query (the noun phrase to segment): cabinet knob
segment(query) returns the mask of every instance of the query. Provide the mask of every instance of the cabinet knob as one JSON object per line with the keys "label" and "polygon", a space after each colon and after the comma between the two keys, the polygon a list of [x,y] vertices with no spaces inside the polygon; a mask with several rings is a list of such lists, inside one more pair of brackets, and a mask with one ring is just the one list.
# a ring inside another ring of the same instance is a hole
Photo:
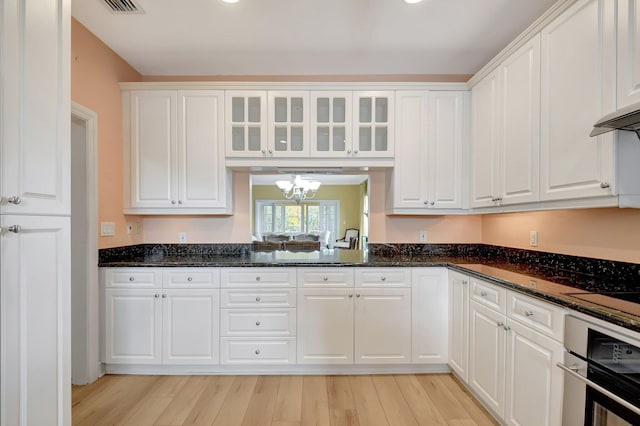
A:
{"label": "cabinet knob", "polygon": [[255,352],[256,355],[259,355],[260,354],[260,350],[258,349],[256,349]]}
{"label": "cabinet knob", "polygon": [[482,296],[480,297],[485,297],[487,296],[487,292],[485,291],[481,291],[480,295]]}
{"label": "cabinet knob", "polygon": [[386,281],[386,277],[384,276],[382,276],[381,279],[381,281]]}
{"label": "cabinet knob", "polygon": [[534,315],[533,311],[525,311],[524,314],[525,316],[530,317]]}
{"label": "cabinet knob", "polygon": [[261,322],[260,321],[256,321],[255,325],[256,323],[256,326],[260,326]]}
{"label": "cabinet knob", "polygon": [[192,277],[188,277],[187,280],[188,282],[192,282],[193,278]]}
{"label": "cabinet knob", "polygon": [[266,150],[262,149],[261,152],[263,155],[266,154]]}
{"label": "cabinet knob", "polygon": [[428,199],[427,201],[426,199],[423,203],[424,205],[428,205],[429,203]]}
{"label": "cabinet knob", "polygon": [[268,151],[269,155],[273,155],[273,150],[269,149]]}
{"label": "cabinet knob", "polygon": [[499,327],[504,327],[505,324],[503,323],[505,322],[499,321],[497,323],[498,328]]}
{"label": "cabinet knob", "polygon": [[353,294],[349,294],[348,296],[349,298],[353,298]]}
{"label": "cabinet knob", "polygon": [[21,198],[18,196],[10,196],[12,197],[8,197],[7,202],[11,204],[18,205],[21,203]]}
{"label": "cabinet knob", "polygon": [[323,279],[323,281],[326,281],[324,282],[328,281],[328,277],[326,276],[324,276]]}
{"label": "cabinet knob", "polygon": [[463,280],[462,283],[463,285],[467,285],[468,283],[468,281],[467,280]]}
{"label": "cabinet knob", "polygon": [[8,232],[14,233],[17,234],[21,232],[22,230],[21,226],[19,225],[12,225],[7,228]]}
{"label": "cabinet knob", "polygon": [[260,302],[261,298],[259,296],[255,298],[256,302]]}
{"label": "cabinet knob", "polygon": [[260,276],[256,276],[256,281],[260,281],[261,280]]}
{"label": "cabinet knob", "polygon": [[131,276],[129,278],[130,283],[131,282],[135,281],[135,277]]}
{"label": "cabinet knob", "polygon": [[155,298],[159,298],[160,296],[160,294],[155,294],[154,296]]}
{"label": "cabinet knob", "polygon": [[171,204],[174,205],[176,204],[176,201],[175,200],[171,200]]}
{"label": "cabinet knob", "polygon": [[435,201],[431,201],[430,204],[432,207],[435,203]]}
{"label": "cabinet knob", "polygon": [[167,294],[162,294],[162,298],[165,299],[163,298],[167,298]]}
{"label": "cabinet knob", "polygon": [[347,150],[347,154],[351,155],[349,154],[351,154],[351,150]]}
{"label": "cabinet knob", "polygon": [[178,200],[178,204],[181,204],[179,205],[183,204],[183,200]]}
{"label": "cabinet knob", "polygon": [[360,298],[361,295],[360,294],[356,294],[356,297],[359,298]]}
{"label": "cabinet knob", "polygon": [[603,189],[609,188],[610,186],[610,184],[606,182],[601,182],[600,187]]}
{"label": "cabinet knob", "polygon": [[510,326],[506,325],[507,326],[503,326],[503,328],[505,331],[509,331],[511,329]]}
{"label": "cabinet knob", "polygon": [[358,150],[354,150],[354,155],[357,155],[359,151]]}

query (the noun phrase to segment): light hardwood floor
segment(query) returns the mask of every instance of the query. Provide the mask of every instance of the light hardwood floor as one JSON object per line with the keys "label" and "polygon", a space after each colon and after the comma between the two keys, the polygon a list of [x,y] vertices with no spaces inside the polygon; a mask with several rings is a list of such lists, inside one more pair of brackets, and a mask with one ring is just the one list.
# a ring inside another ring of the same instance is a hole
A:
{"label": "light hardwood floor", "polygon": [[452,376],[447,374],[410,375],[307,376],[154,376],[108,375],[88,386],[73,386],[73,425],[204,425],[227,426],[240,425],[255,426],[262,425],[283,426],[306,425],[330,426],[347,425],[373,426],[382,425],[398,426],[405,425],[497,425],[494,420]]}

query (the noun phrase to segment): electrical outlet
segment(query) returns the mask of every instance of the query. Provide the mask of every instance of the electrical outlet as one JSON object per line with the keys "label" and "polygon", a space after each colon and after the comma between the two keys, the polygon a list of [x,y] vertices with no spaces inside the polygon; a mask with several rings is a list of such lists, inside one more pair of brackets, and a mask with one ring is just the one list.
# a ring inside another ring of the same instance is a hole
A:
{"label": "electrical outlet", "polygon": [[186,243],[187,241],[187,233],[185,232],[180,232],[179,235],[179,243],[182,244]]}
{"label": "electrical outlet", "polygon": [[420,232],[419,230],[419,241],[422,242],[426,242],[427,236],[427,232],[425,230],[421,230]]}
{"label": "electrical outlet", "polygon": [[537,231],[532,230],[531,232],[530,230],[530,246],[534,247],[538,246],[538,235]]}
{"label": "electrical outlet", "polygon": [[101,236],[115,236],[115,223],[113,222],[101,222]]}
{"label": "electrical outlet", "polygon": [[130,235],[132,234],[133,230],[133,225],[131,223],[127,223],[127,234]]}

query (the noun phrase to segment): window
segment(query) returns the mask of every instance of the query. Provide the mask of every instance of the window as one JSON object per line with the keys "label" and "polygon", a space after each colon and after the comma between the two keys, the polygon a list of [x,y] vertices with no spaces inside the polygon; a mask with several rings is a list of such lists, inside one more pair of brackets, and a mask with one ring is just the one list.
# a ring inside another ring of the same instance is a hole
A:
{"label": "window", "polygon": [[322,231],[330,231],[335,240],[339,227],[339,200],[327,200],[297,203],[293,201],[269,200],[256,200],[255,231],[262,233],[281,233],[288,234],[311,233],[318,233]]}

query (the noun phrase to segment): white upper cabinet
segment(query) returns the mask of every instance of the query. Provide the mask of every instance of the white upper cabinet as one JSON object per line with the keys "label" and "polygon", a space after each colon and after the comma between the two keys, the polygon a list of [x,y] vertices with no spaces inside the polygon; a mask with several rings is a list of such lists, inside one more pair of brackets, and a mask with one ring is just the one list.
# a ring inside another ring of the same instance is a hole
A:
{"label": "white upper cabinet", "polygon": [[622,108],[629,105],[640,102],[640,0],[618,0],[618,13],[617,26],[618,30],[617,39],[617,108]]}
{"label": "white upper cabinet", "polygon": [[268,91],[268,127],[269,131],[267,152],[268,156],[309,157],[309,92],[305,91]]}
{"label": "white upper cabinet", "polygon": [[268,156],[267,147],[267,91],[225,91],[225,98],[226,111],[225,120],[226,126],[225,136],[227,157],[264,157]]}
{"label": "white upper cabinet", "polygon": [[351,150],[347,149],[347,154],[356,157],[394,157],[394,105],[395,91],[354,91],[353,96],[353,115],[354,119],[353,132],[353,141]]}
{"label": "white upper cabinet", "polygon": [[125,104],[129,109],[129,121],[125,109],[125,123],[129,123],[129,136],[125,150],[125,199],[125,213],[150,214],[195,214],[199,213],[216,214],[229,214],[231,205],[230,176],[224,166],[223,121],[223,93],[219,91],[206,91],[200,90],[188,91],[150,90],[125,92]]}
{"label": "white upper cabinet", "polygon": [[0,213],[11,214],[29,214],[70,215],[70,142],[69,125],[60,125],[61,121],[67,123],[70,119],[69,69],[70,65],[67,15],[68,1],[27,1],[2,2],[4,19],[0,18],[0,61],[2,68],[0,107],[3,122],[0,126],[0,146],[2,154],[0,158]]}
{"label": "white upper cabinet", "polygon": [[541,31],[541,125],[540,200],[570,199],[611,195],[613,190],[613,132],[594,137],[588,137],[593,125],[600,118],[616,109],[615,96],[615,21],[615,2],[604,0],[579,0]]}
{"label": "white upper cabinet", "polygon": [[397,91],[396,96],[396,137],[395,158],[396,166],[393,172],[393,201],[390,210],[396,213],[402,213],[404,208],[409,213],[442,213],[435,210],[444,209],[460,209],[463,205],[463,155],[465,100],[465,93],[454,91]]}
{"label": "white upper cabinet", "polygon": [[311,155],[317,157],[347,157],[352,150],[352,92],[311,91],[310,95],[311,111]]}

